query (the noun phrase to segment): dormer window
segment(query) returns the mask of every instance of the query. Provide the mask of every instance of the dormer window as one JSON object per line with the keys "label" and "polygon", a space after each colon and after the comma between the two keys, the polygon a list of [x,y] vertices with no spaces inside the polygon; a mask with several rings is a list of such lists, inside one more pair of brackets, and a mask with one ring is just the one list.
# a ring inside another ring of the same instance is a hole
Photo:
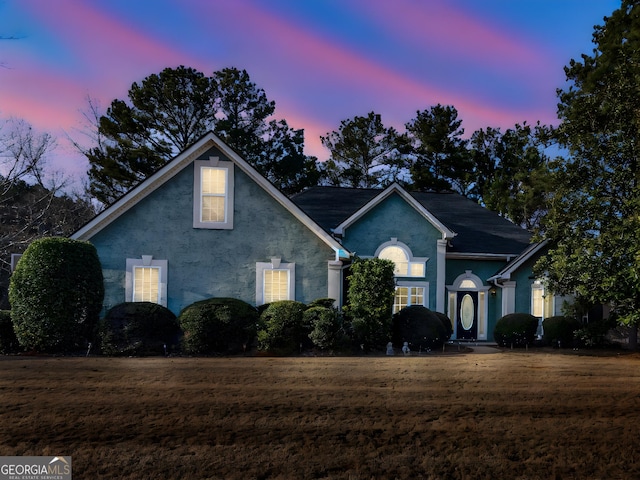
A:
{"label": "dormer window", "polygon": [[194,161],[194,214],[193,224],[194,228],[213,229],[233,229],[233,203],[234,171],[232,162],[222,162],[216,157],[212,157],[207,161]]}

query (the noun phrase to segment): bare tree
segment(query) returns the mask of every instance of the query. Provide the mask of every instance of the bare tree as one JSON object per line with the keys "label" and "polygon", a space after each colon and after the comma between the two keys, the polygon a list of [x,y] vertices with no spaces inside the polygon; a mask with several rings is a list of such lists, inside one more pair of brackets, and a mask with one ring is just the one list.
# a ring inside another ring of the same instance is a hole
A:
{"label": "bare tree", "polygon": [[49,171],[47,167],[47,159],[56,147],[56,140],[48,133],[37,133],[28,122],[18,119],[10,119],[0,123],[0,308],[7,308],[6,291],[11,270],[11,254],[21,254],[34,239],[46,236],[64,236],[70,234],[92,216],[94,211],[89,201],[64,193],[65,179],[61,174]]}

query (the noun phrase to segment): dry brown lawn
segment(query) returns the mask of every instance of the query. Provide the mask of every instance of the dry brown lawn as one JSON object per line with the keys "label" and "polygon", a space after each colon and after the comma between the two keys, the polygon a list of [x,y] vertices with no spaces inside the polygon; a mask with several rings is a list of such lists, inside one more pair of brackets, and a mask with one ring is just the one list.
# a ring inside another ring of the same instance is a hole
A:
{"label": "dry brown lawn", "polygon": [[0,359],[0,455],[71,455],[75,479],[241,479],[264,478],[299,479],[322,478],[351,479],[390,478],[413,479],[640,479],[640,355],[634,354],[600,357],[553,353],[508,351],[485,355],[464,353],[406,357],[288,358],[62,358],[4,357]]}

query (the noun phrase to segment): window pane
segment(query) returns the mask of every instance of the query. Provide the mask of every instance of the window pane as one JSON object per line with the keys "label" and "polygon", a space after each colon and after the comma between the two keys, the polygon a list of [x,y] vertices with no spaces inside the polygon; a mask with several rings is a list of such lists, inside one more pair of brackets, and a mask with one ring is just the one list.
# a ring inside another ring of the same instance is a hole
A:
{"label": "window pane", "polygon": [[201,222],[226,222],[225,211],[227,183],[227,170],[222,168],[204,167],[201,170],[201,196]]}
{"label": "window pane", "polygon": [[424,288],[422,287],[411,287],[411,294],[410,305],[419,305],[423,306],[424,304]]}
{"label": "window pane", "polygon": [[264,303],[268,303],[280,300],[288,300],[289,290],[289,270],[264,270]]}
{"label": "window pane", "polygon": [[544,298],[544,318],[548,318],[554,315],[553,308],[554,301],[554,297],[551,293],[545,292],[546,294]]}
{"label": "window pane", "polygon": [[206,222],[225,222],[225,197],[211,196],[203,196],[202,201],[202,216],[201,221]]}
{"label": "window pane", "polygon": [[201,172],[202,178],[202,194],[210,194],[225,195],[226,191],[226,169],[208,167],[204,167]]}
{"label": "window pane", "polygon": [[393,313],[396,313],[408,305],[408,287],[397,287],[396,289],[395,296],[394,300]]}
{"label": "window pane", "polygon": [[486,320],[485,316],[486,298],[486,292],[482,291],[479,294],[479,298],[478,313],[479,317],[478,328],[478,333],[480,337],[484,338],[485,332],[485,326]]}
{"label": "window pane", "polygon": [[460,287],[458,288],[477,288],[477,287],[476,283],[472,280],[468,279],[465,279],[460,283]]}
{"label": "window pane", "polygon": [[383,249],[379,254],[379,258],[391,260],[395,263],[395,275],[404,276],[408,275],[408,259],[406,254],[404,250],[399,247],[394,246],[390,246]]}
{"label": "window pane", "polygon": [[411,263],[410,266],[410,276],[415,277],[423,277],[425,276],[424,269],[424,264],[422,263]]}
{"label": "window pane", "polygon": [[133,271],[134,275],[134,285],[133,302],[140,302],[145,301],[157,303],[159,302],[159,289],[160,269],[156,267],[134,267]]}
{"label": "window pane", "polygon": [[539,287],[534,286],[531,293],[532,295],[532,315],[536,317],[543,317],[543,289]]}

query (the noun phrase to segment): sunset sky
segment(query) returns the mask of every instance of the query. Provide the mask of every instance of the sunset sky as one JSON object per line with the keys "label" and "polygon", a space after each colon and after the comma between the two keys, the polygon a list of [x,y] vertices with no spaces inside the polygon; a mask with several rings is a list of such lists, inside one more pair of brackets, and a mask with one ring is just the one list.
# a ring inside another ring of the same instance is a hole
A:
{"label": "sunset sky", "polygon": [[131,84],[167,67],[189,66],[208,74],[228,66],[247,70],[252,80],[276,103],[275,117],[305,131],[306,153],[325,161],[329,154],[321,145],[318,137],[338,128],[341,120],[376,111],[386,125],[402,130],[417,112],[439,104],[456,106],[467,134],[487,126],[508,128],[519,122],[556,123],[556,89],[564,86],[564,66],[583,53],[592,53],[592,28],[621,5],[617,0],[127,0],[0,0],[0,77],[0,119],[19,117],[58,138],[58,146],[49,163],[76,179],[83,177],[88,165],[84,157],[76,152],[66,138],[85,143],[83,113],[88,110],[88,96],[95,100],[104,112],[113,99],[126,99]]}

